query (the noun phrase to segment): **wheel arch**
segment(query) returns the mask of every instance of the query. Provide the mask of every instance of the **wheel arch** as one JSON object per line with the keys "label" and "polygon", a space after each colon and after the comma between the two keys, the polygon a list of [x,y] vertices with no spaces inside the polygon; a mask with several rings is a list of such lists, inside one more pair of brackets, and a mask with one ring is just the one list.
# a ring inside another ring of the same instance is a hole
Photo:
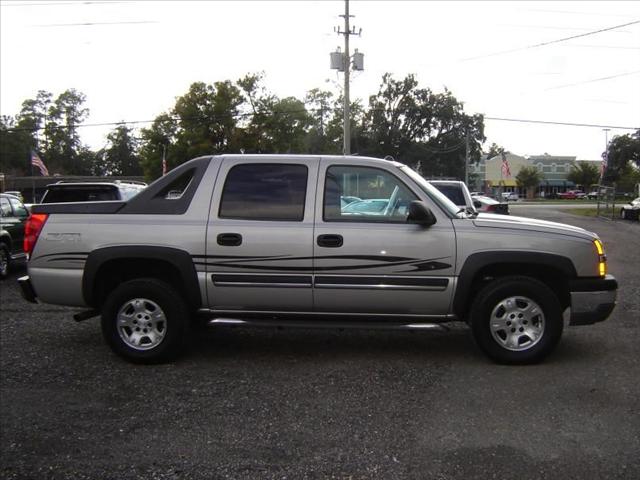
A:
{"label": "wheel arch", "polygon": [[190,310],[194,311],[201,307],[201,295],[195,268],[190,254],[186,251],[169,247],[143,246],[117,246],[98,249],[90,253],[86,262],[82,282],[83,297],[88,306],[100,308],[108,295],[121,282],[134,279],[147,277],[160,279],[170,284],[182,295]]}
{"label": "wheel arch", "polygon": [[537,279],[550,286],[557,296],[563,308],[570,305],[569,287],[569,280],[576,278],[577,274],[574,264],[569,258],[560,255],[542,252],[514,251],[489,251],[475,253],[468,257],[459,273],[456,290],[453,302],[453,310],[457,317],[461,319],[465,318],[475,295],[485,283],[496,278],[510,275],[527,276]]}

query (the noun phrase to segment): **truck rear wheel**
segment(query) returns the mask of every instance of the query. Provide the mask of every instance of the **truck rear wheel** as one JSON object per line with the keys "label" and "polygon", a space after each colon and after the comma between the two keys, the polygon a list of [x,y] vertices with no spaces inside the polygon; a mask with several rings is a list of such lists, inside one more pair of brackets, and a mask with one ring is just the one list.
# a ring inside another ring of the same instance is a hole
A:
{"label": "truck rear wheel", "polygon": [[101,325],[105,339],[114,352],[131,362],[138,363],[159,363],[172,360],[184,350],[188,336],[190,315],[185,302],[177,291],[170,285],[162,281],[150,278],[145,278],[128,281],[117,287],[108,297],[103,307]]}
{"label": "truck rear wheel", "polygon": [[562,334],[563,327],[561,306],[555,294],[543,283],[533,278],[521,276],[510,276],[494,280],[480,291],[474,300],[471,309],[471,327],[475,341],[484,353],[498,363],[511,364],[528,364],[540,362],[555,348]]}

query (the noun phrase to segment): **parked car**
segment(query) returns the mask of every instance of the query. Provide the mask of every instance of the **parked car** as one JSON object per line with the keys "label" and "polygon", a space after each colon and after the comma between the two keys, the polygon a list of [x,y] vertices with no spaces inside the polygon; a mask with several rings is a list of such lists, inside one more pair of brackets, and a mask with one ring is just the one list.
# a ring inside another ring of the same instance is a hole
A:
{"label": "parked car", "polygon": [[640,196],[627,204],[622,206],[620,210],[620,216],[622,219],[635,220],[640,220]]}
{"label": "parked car", "polygon": [[365,200],[360,200],[349,203],[341,209],[343,214],[378,214],[382,215],[389,202],[389,199],[367,199]]}
{"label": "parked car", "polygon": [[587,199],[590,199],[595,200],[598,198],[599,194],[600,193],[596,190],[595,190],[586,194]]}
{"label": "parked car", "polygon": [[29,213],[22,202],[16,197],[5,193],[0,195],[0,279],[4,279],[8,274],[13,263],[21,259],[27,258],[23,250],[23,243],[25,227],[25,223],[29,215]]}
{"label": "parked car", "polygon": [[341,203],[341,208],[343,208],[352,203],[358,201],[362,200],[361,198],[354,196],[342,196],[340,197]]}
{"label": "parked car", "polygon": [[504,202],[500,202],[492,198],[480,195],[472,196],[473,205],[478,212],[492,213],[509,215],[509,207],[508,203]]}
{"label": "parked car", "polygon": [[501,195],[502,199],[506,201],[518,201],[519,199],[519,197],[517,193],[513,192],[503,192]]}
{"label": "parked car", "polygon": [[146,184],[141,182],[127,182],[118,181],[114,182],[60,182],[53,184],[47,185],[47,189],[40,203],[58,203],[77,202],[100,201],[117,201],[121,200],[125,201],[130,199],[146,188]]}
{"label": "parked car", "polygon": [[430,180],[429,182],[452,201],[455,205],[462,209],[465,209],[470,212],[475,212],[475,208],[470,194],[468,188],[465,183],[461,181],[439,180]]}
{"label": "parked car", "polygon": [[578,190],[568,190],[570,191],[562,192],[557,194],[557,197],[561,199],[581,199],[585,198],[586,194],[582,191]]}
{"label": "parked car", "polygon": [[19,199],[20,202],[24,203],[24,198],[21,192],[19,191],[5,191],[4,193],[8,195],[11,195]]}

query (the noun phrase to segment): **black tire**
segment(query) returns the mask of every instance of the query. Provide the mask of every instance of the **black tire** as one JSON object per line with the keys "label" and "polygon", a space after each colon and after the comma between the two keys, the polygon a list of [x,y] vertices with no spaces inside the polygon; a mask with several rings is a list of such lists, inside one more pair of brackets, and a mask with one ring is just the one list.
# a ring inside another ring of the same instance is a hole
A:
{"label": "black tire", "polygon": [[108,297],[103,307],[101,324],[104,337],[113,351],[130,362],[147,364],[162,363],[175,359],[185,348],[189,336],[190,314],[184,299],[172,286],[160,280],[148,278],[127,281],[116,288]]}
{"label": "black tire", "polygon": [[0,279],[5,279],[8,275],[10,268],[11,259],[9,249],[4,244],[0,244]]}
{"label": "black tire", "polygon": [[506,364],[531,364],[540,362],[554,350],[560,340],[563,329],[562,309],[557,297],[545,284],[533,278],[522,276],[510,276],[496,279],[482,289],[475,298],[471,307],[470,323],[474,339],[481,350],[490,358],[496,362]]}

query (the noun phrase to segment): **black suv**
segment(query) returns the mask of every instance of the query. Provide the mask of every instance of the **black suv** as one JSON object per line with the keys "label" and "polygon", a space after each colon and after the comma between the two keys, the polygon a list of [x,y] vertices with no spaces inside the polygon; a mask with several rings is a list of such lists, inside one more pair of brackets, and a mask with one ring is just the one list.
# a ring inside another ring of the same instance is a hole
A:
{"label": "black suv", "polygon": [[40,203],[57,203],[78,202],[107,201],[128,200],[146,188],[146,184],[141,182],[125,182],[118,181],[110,183],[102,182],[60,182],[53,184],[47,185],[47,189]]}
{"label": "black suv", "polygon": [[29,213],[22,202],[15,196],[7,194],[0,194],[0,279],[4,279],[7,276],[12,263],[18,260],[26,258],[23,248],[24,231],[26,219],[29,217]]}

